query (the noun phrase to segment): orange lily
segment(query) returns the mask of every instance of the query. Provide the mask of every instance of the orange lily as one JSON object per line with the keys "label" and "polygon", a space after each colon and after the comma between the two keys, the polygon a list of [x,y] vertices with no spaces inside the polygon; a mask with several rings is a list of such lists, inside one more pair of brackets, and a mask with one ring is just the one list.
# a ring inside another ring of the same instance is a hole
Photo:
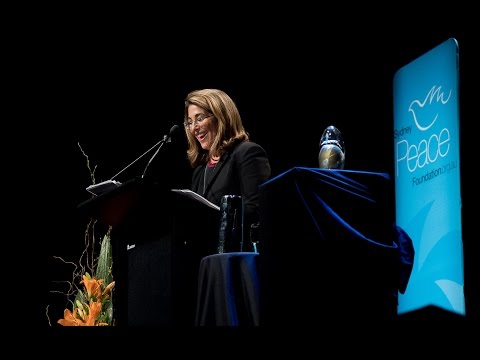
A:
{"label": "orange lily", "polygon": [[83,280],[80,282],[84,284],[84,285],[87,291],[88,297],[88,299],[92,299],[92,296],[94,299],[98,299],[101,297],[102,291],[101,286],[103,283],[103,279],[98,280],[94,278],[89,278],[85,275],[83,275]]}
{"label": "orange lily", "polygon": [[81,326],[83,325],[83,321],[81,319],[77,318],[77,309],[74,309],[73,314],[69,309],[65,309],[64,312],[64,318],[57,321],[60,325],[67,326]]}
{"label": "orange lily", "polygon": [[60,325],[67,326],[93,326],[108,325],[105,323],[97,323],[95,322],[97,318],[100,314],[102,307],[101,302],[90,301],[88,308],[89,308],[89,311],[85,321],[77,317],[77,312],[78,308],[74,309],[73,313],[67,309],[64,310],[64,319],[60,319],[57,321]]}

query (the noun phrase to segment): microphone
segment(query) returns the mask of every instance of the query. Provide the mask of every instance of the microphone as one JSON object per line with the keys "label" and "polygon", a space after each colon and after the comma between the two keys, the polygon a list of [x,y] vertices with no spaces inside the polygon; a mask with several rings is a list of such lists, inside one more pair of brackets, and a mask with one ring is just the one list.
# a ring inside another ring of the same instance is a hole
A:
{"label": "microphone", "polygon": [[161,143],[160,145],[147,164],[142,175],[142,179],[143,179],[146,173],[146,172],[154,158],[155,158],[165,143],[170,143],[172,140],[172,136],[176,134],[179,131],[180,127],[176,124],[171,127],[171,128],[168,135],[164,135],[164,138],[160,141]]}
{"label": "microphone", "polygon": [[[171,139],[172,135],[178,131],[179,127],[178,125],[174,125],[170,130],[168,135],[164,135],[164,137],[145,152],[129,164],[110,179],[111,181],[115,178],[133,165],[156,147],[160,145],[160,147],[154,155],[155,156],[158,152],[165,142],[171,142]],[[147,165],[147,168],[151,161],[152,161],[153,157],[152,157]],[[143,172],[142,178],[145,173],[146,169],[145,168],[144,174]]]}

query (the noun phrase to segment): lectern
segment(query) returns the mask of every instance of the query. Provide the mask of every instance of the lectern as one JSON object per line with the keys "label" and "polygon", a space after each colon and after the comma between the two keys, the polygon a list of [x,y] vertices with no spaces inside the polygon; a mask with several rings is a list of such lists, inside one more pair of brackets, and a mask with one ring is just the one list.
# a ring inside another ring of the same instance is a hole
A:
{"label": "lectern", "polygon": [[111,237],[114,257],[113,272],[116,288],[114,296],[115,325],[124,326],[193,326],[194,322],[198,269],[202,257],[215,253],[218,237],[219,211],[195,200],[174,192],[160,184],[140,178],[135,178],[114,189],[86,201],[78,206],[82,215],[94,218],[112,227]]}
{"label": "lectern", "polygon": [[399,263],[394,226],[393,188],[388,174],[357,171],[295,167],[261,185],[260,194],[260,235],[262,263],[261,281],[262,291],[261,324],[269,326],[293,326],[319,325],[328,321],[392,318],[396,313]]}

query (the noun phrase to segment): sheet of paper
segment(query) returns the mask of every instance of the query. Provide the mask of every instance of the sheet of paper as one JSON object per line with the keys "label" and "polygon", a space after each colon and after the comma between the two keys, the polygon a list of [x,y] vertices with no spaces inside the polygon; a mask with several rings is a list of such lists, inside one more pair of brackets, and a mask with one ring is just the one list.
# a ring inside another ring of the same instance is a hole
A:
{"label": "sheet of paper", "polygon": [[105,180],[107,181],[99,182],[101,183],[91,185],[86,188],[87,191],[95,195],[99,195],[103,193],[112,189],[116,188],[121,185],[121,183],[117,181],[113,180]]}
{"label": "sheet of paper", "polygon": [[171,189],[171,191],[181,194],[195,200],[199,201],[204,204],[205,204],[210,207],[217,210],[220,210],[220,207],[214,204],[199,194],[188,189]]}

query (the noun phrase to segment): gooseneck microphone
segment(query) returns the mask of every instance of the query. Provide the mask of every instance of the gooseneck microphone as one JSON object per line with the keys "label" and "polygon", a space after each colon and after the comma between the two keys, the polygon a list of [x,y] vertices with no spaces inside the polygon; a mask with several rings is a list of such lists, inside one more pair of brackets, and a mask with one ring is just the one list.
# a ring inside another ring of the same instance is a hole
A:
{"label": "gooseneck microphone", "polygon": [[146,172],[154,158],[155,158],[165,143],[170,143],[174,134],[179,131],[180,127],[177,125],[173,125],[170,130],[168,135],[164,135],[164,138],[160,141],[160,145],[147,164],[142,175],[143,179],[146,173]]}
{"label": "gooseneck microphone", "polygon": [[152,160],[156,155],[165,142],[170,142],[173,134],[178,131],[179,127],[178,125],[173,125],[169,132],[169,134],[164,136],[160,141],[155,144],[141,155],[112,177],[110,180],[112,180],[129,168],[158,146],[160,146],[159,147],[152,158],[150,160],[142,176],[142,179],[149,165]]}

